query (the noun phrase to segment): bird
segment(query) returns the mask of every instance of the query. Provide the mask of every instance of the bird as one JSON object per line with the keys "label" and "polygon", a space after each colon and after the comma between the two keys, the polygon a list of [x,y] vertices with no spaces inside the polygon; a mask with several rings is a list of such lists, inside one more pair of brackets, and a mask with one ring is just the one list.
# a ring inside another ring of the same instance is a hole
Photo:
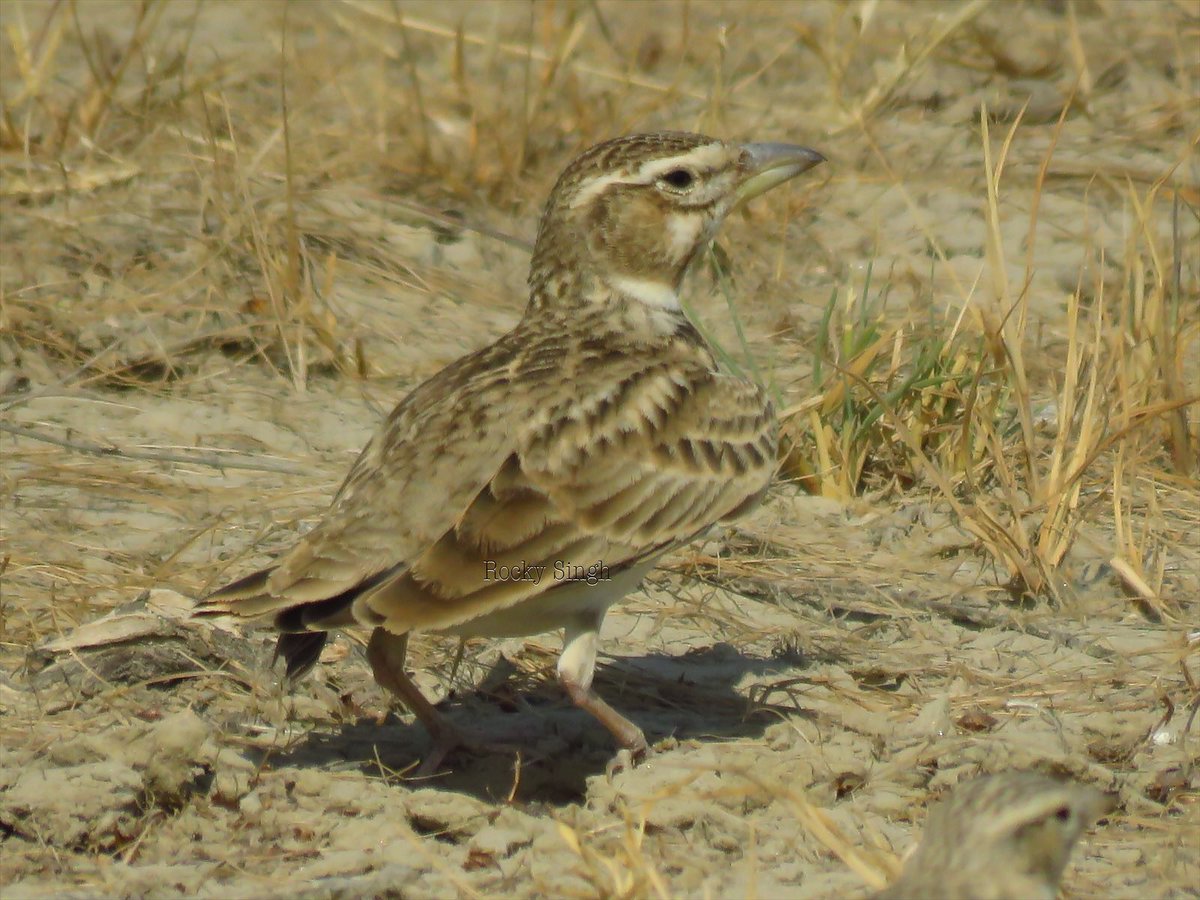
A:
{"label": "bird", "polygon": [[399,698],[428,731],[434,744],[420,771],[431,773],[455,749],[486,750],[496,743],[457,726],[427,700],[404,669],[408,637],[418,631],[466,637],[519,637],[563,629],[556,676],[571,701],[601,723],[634,764],[649,752],[644,732],[592,690],[599,634],[608,607],[634,589],[663,556],[761,504],[776,468],[778,422],[765,388],[725,369],[680,304],[683,281],[732,209],[825,161],[820,152],[790,143],[737,143],[681,131],[620,136],[588,148],[564,168],[543,207],[529,269],[527,306],[517,326],[494,342],[451,363],[410,392],[388,415],[351,467],[323,517],[270,565],[204,596],[194,612],[267,621],[279,634],[275,650],[293,681],[315,666],[330,630],[363,625],[371,631],[365,652],[376,682]]}
{"label": "bird", "polygon": [[922,838],[895,882],[873,896],[878,900],[1054,900],[1071,851],[1083,832],[1113,807],[1113,798],[1092,786],[1034,772],[1010,772],[980,777],[959,785],[930,812]]}

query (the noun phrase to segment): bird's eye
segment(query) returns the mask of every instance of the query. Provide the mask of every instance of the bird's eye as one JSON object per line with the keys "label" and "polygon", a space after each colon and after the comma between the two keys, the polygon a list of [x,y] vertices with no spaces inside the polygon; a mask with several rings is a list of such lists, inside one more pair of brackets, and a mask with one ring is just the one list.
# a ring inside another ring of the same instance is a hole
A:
{"label": "bird's eye", "polygon": [[1066,806],[1062,806],[1057,809],[1054,814],[1056,819],[1057,819],[1061,822],[1066,822],[1070,820],[1071,816],[1071,812],[1070,808]]}
{"label": "bird's eye", "polygon": [[673,189],[679,191],[685,191],[691,188],[695,181],[694,175],[689,171],[685,169],[675,169],[667,172],[661,178],[661,182]]}

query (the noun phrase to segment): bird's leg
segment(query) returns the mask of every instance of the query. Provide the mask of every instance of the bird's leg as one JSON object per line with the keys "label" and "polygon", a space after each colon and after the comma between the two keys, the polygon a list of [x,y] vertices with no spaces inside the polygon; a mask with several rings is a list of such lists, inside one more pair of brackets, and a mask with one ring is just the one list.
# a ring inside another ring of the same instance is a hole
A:
{"label": "bird's leg", "polygon": [[628,753],[634,763],[645,757],[648,752],[648,745],[641,729],[614,709],[591,690],[594,676],[599,629],[603,616],[602,612],[597,616],[590,616],[567,626],[564,635],[564,646],[557,665],[558,679],[573,703],[593,716],[610,731],[620,748]]}
{"label": "bird's leg", "polygon": [[424,726],[433,740],[433,748],[416,772],[418,776],[434,775],[447,756],[460,747],[491,752],[507,750],[512,748],[463,731],[451,722],[431,704],[405,672],[404,667],[409,635],[396,635],[378,626],[372,634],[367,649],[367,656],[377,683],[398,697]]}

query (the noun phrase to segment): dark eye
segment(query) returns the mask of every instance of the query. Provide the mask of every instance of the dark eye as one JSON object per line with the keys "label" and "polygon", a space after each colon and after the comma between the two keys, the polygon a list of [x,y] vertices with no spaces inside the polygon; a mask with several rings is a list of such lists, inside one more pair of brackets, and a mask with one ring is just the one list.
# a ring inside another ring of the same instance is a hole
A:
{"label": "dark eye", "polygon": [[1070,808],[1066,806],[1062,806],[1057,809],[1054,814],[1056,819],[1064,823],[1069,821],[1071,817],[1071,812]]}
{"label": "dark eye", "polygon": [[670,187],[676,190],[686,190],[692,187],[695,180],[694,175],[689,171],[685,169],[676,169],[667,172],[661,177],[661,181]]}

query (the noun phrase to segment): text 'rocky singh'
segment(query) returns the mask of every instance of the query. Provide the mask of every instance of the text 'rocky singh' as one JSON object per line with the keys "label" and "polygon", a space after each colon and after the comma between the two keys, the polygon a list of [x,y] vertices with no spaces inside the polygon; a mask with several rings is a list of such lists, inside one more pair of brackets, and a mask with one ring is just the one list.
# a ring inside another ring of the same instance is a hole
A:
{"label": "text 'rocky singh'", "polygon": [[588,566],[579,565],[559,560],[551,564],[529,564],[523,561],[511,564],[500,564],[493,560],[486,560],[484,564],[485,570],[484,575],[485,581],[528,582],[534,584],[541,584],[547,578],[556,583],[581,582],[592,585],[611,580],[609,567],[600,561]]}

